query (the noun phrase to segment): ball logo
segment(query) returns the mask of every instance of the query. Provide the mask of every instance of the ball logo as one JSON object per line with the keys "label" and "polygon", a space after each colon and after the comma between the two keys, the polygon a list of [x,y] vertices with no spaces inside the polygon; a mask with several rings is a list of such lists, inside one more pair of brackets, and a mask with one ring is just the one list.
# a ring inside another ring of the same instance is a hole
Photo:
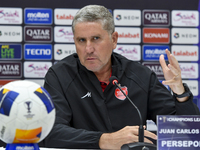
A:
{"label": "ball logo", "polygon": [[117,15],[116,18],[117,20],[121,20],[121,15]]}
{"label": "ball logo", "polygon": [[32,102],[30,101],[26,101],[24,104],[25,108],[28,110],[27,113],[31,113],[31,111],[30,111],[32,107]]}
{"label": "ball logo", "polygon": [[59,49],[55,52],[59,55],[63,54],[62,53],[62,50],[60,49]]}
{"label": "ball logo", "polygon": [[[115,97],[120,100],[125,100],[126,97],[124,95],[120,90],[121,89],[117,88],[115,90]],[[121,87],[121,88],[126,95],[128,95],[128,90],[126,86],[125,86]]]}
{"label": "ball logo", "polygon": [[175,39],[179,38],[179,33],[175,33],[174,36],[174,38],[177,38]]}

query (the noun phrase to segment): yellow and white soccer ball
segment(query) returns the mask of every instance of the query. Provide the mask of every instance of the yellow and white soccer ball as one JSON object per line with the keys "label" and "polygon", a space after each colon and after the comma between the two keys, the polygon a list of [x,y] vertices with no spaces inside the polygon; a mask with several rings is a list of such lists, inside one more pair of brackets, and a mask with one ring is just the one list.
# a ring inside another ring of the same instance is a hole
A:
{"label": "yellow and white soccer ball", "polygon": [[37,84],[33,82],[24,80],[18,80],[20,81],[15,81],[8,83],[0,88],[0,139],[6,143],[37,143],[44,139],[48,134],[52,128],[55,120],[55,109],[53,103],[49,94],[44,88]]}

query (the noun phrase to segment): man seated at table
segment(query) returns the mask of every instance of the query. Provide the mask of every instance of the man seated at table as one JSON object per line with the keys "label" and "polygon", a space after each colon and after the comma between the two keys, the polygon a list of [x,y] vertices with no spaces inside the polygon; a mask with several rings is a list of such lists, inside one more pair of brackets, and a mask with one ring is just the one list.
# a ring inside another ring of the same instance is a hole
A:
{"label": "man seated at table", "polygon": [[[51,95],[56,108],[56,119],[54,127],[44,142],[46,147],[67,148],[77,148],[94,149],[98,148],[103,149],[120,149],[123,144],[138,142],[138,132],[139,118],[136,110],[119,90],[116,86],[109,82],[110,76],[116,76],[124,91],[141,112],[143,120],[143,124],[146,125],[146,119],[156,121],[156,115],[199,115],[199,109],[193,102],[193,96],[186,84],[182,84],[181,71],[178,63],[174,56],[167,50],[166,51],[169,62],[167,66],[163,55],[160,56],[160,63],[162,67],[165,79],[161,84],[154,72],[139,63],[129,60],[122,56],[113,52],[116,47],[118,38],[118,34],[115,30],[113,17],[109,10],[102,6],[94,5],[89,5],[79,10],[73,20],[72,27],[76,49],[76,53],[65,58],[51,67],[46,75],[44,87]],[[144,135],[153,139],[158,137],[145,129]],[[169,85],[174,94],[173,95],[168,91],[164,85]],[[147,137],[143,141],[152,143]]]}

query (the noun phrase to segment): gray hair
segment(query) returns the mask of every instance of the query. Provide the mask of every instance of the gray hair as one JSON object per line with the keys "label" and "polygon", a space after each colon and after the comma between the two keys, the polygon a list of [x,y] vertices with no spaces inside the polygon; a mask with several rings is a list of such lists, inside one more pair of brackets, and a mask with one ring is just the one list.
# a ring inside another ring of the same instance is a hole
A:
{"label": "gray hair", "polygon": [[88,5],[79,10],[75,16],[72,23],[72,28],[73,34],[75,31],[75,26],[77,23],[86,22],[100,22],[102,25],[103,29],[107,31],[107,32],[111,34],[113,33],[115,29],[113,16],[112,15],[109,11],[108,9],[103,6],[97,5]]}

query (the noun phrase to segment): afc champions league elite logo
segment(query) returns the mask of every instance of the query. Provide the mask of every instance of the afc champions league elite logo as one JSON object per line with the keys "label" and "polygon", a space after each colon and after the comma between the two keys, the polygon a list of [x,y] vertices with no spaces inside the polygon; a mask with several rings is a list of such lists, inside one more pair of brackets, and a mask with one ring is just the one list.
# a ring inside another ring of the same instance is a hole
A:
{"label": "afc champions league elite logo", "polygon": [[[117,88],[115,89],[115,93],[114,93],[116,98],[120,100],[125,100],[126,98],[119,88]],[[128,95],[128,88],[125,86],[121,87],[121,88],[126,95]]]}
{"label": "afc champions league elite logo", "polygon": [[27,110],[27,113],[31,113],[32,103],[31,101],[28,101],[24,102],[24,105]]}

